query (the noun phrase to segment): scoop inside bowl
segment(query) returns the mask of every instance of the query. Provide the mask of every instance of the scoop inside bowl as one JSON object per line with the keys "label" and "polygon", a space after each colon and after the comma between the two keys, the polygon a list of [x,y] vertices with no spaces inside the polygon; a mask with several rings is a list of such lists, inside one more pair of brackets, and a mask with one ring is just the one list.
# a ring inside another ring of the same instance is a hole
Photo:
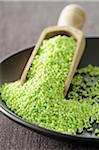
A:
{"label": "scoop inside bowl", "polygon": [[[0,85],[1,85],[6,82],[10,82],[15,81],[19,79],[20,79],[21,74],[24,67],[32,51],[33,47],[23,50],[20,50],[20,52],[14,54],[8,57],[3,59],[0,64]],[[55,132],[51,130],[46,129],[33,124],[31,124],[22,119],[8,109],[4,102],[0,99],[1,110],[4,114],[18,123],[19,123],[26,127],[48,136],[48,135],[52,137],[52,136],[57,138],[57,137],[61,139],[68,139],[66,138],[72,139],[87,140],[98,141],[99,143],[99,138],[91,135],[87,133],[86,134],[78,135],[68,135],[56,132]],[[86,66],[86,65],[90,64],[94,65],[99,66],[99,60],[98,62],[99,52],[99,38],[88,38],[87,41],[87,47],[84,54],[79,66],[80,67]]]}

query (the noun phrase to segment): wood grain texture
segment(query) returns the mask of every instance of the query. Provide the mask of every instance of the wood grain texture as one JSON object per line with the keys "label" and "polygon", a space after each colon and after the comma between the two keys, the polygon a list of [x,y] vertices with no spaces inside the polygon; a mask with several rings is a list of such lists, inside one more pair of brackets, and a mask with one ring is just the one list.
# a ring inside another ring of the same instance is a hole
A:
{"label": "wood grain texture", "polygon": [[[69,2],[0,2],[0,59],[1,59],[10,54],[16,51],[25,47],[28,47],[34,44],[37,40],[42,30],[46,27],[52,25],[56,25],[57,23],[58,17],[63,7],[67,4],[69,4]],[[98,148],[92,147],[89,145],[85,145],[77,143],[61,142],[38,134],[25,128],[10,120],[2,114],[0,114],[0,150],[98,150]],[[76,2],[79,4],[84,7],[87,13],[87,16],[88,20],[86,26],[84,30],[87,36],[99,36],[99,26],[98,28],[99,22],[99,13],[97,13],[99,8],[99,3],[98,1],[96,2]]]}

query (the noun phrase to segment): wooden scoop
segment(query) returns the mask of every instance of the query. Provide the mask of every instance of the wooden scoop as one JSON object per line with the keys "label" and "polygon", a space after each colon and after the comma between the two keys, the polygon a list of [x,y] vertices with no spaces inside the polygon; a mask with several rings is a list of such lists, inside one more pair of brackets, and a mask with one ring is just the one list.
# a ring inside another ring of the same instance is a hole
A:
{"label": "wooden scoop", "polygon": [[32,63],[34,58],[38,51],[44,39],[48,39],[58,35],[63,35],[70,36],[74,37],[77,43],[77,46],[75,51],[74,54],[71,66],[67,77],[65,83],[64,91],[64,95],[66,95],[68,90],[74,74],[78,65],[84,50],[85,46],[85,39],[83,35],[82,31],[78,30],[81,29],[83,27],[85,20],[85,14],[83,9],[78,5],[72,4],[73,5],[68,5],[68,6],[64,8],[59,18],[58,22],[58,26],[49,27],[44,30],[41,35],[30,57],[28,61],[22,74],[20,82],[21,82],[22,85],[24,83],[26,79],[27,73]]}

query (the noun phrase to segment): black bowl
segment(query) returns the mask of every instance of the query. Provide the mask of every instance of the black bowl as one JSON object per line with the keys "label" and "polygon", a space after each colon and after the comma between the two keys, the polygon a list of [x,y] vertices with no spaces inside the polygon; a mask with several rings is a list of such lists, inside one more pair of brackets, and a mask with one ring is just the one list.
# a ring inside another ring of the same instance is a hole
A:
{"label": "black bowl", "polygon": [[[32,47],[30,48],[18,51],[19,52],[15,53],[8,57],[3,59],[0,63],[0,84],[1,86],[4,82],[8,82],[18,80],[20,77],[24,67],[34,47]],[[32,124],[24,120],[18,116],[8,109],[5,103],[0,99],[0,105],[1,105],[0,109],[2,113],[11,119],[24,126],[28,128],[44,135],[48,136],[62,140],[66,140],[69,139],[73,140],[86,141],[99,142],[99,137],[94,136],[87,133],[79,135],[70,135],[57,132],[47,129],[37,126],[39,125]],[[87,43],[86,49],[84,54],[79,65],[79,67],[83,67],[89,64],[90,64],[94,65],[99,66],[99,38],[88,38],[86,39]]]}

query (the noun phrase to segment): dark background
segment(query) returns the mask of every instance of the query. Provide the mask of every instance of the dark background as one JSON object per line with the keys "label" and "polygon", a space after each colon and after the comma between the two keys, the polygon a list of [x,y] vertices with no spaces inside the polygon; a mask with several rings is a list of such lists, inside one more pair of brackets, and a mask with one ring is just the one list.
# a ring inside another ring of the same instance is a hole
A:
{"label": "dark background", "polygon": [[[62,9],[65,5],[70,4],[70,2],[62,1],[63,2],[55,1],[54,2],[50,1],[44,2],[0,2],[0,59],[2,59],[12,53],[24,48],[29,47],[35,44],[41,32],[45,27],[58,24],[57,23],[58,17]],[[93,148],[89,145],[82,145],[76,142],[75,143],[63,142],[57,141],[50,138],[45,137],[27,129],[21,126],[10,120],[2,114],[0,114],[0,150],[92,150],[98,150],[98,148]],[[72,3],[77,3],[84,7],[87,14],[87,21],[84,30],[85,35],[88,37],[93,37],[99,36],[99,6],[99,2],[86,1],[84,1],[80,2],[76,1]]]}

